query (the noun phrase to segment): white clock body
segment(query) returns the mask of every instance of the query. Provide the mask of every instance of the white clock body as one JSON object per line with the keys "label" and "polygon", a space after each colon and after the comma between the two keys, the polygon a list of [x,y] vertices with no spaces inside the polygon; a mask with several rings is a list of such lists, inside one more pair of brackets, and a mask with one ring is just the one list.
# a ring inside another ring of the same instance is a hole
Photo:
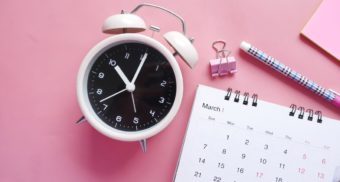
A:
{"label": "white clock body", "polygon": [[[179,65],[171,52],[163,45],[154,39],[141,34],[131,33],[126,33],[124,34],[120,34],[109,37],[95,45],[84,58],[79,70],[77,80],[77,97],[82,112],[87,121],[98,131],[108,137],[119,140],[126,141],[137,141],[146,139],[158,133],[167,127],[170,123],[178,111],[180,106],[183,94],[183,80]],[[155,49],[165,57],[169,63],[174,73],[176,82],[176,92],[174,101],[169,111],[162,120],[158,121],[155,125],[145,129],[137,131],[123,131],[110,126],[99,117],[93,108],[90,103],[88,89],[88,81],[91,69],[95,62],[102,53],[111,48],[122,43],[139,43],[147,45]]]}

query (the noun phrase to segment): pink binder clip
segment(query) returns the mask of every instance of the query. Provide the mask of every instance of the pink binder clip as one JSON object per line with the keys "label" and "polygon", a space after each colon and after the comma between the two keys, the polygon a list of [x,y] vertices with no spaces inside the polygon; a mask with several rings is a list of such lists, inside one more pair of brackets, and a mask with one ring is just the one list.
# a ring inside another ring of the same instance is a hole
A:
{"label": "pink binder clip", "polygon": [[[237,72],[236,65],[236,61],[234,57],[230,56],[231,52],[230,50],[226,50],[225,48],[226,44],[225,41],[220,40],[218,41],[213,42],[212,47],[216,52],[216,59],[214,59],[210,60],[211,73],[212,77],[222,76],[225,75],[229,74],[233,74]],[[222,44],[222,48],[219,50],[216,46],[218,43]],[[227,52],[227,56],[226,54]]]}

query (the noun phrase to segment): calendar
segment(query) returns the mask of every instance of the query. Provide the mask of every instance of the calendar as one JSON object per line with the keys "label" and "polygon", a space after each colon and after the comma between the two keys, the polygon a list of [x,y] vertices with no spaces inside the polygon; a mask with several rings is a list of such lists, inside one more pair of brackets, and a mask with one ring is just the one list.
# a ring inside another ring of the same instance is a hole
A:
{"label": "calendar", "polygon": [[256,94],[242,93],[237,90],[220,90],[199,84],[196,94],[189,122],[174,178],[174,182],[261,182],[340,182],[340,122],[323,116],[321,112],[303,108],[293,104],[289,107],[285,107],[258,99]]}

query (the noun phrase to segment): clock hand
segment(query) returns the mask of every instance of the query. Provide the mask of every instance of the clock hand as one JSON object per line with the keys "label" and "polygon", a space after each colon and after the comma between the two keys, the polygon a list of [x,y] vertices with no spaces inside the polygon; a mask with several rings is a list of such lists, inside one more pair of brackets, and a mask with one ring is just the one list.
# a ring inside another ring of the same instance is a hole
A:
{"label": "clock hand", "polygon": [[146,53],[145,52],[144,56],[143,56],[141,61],[137,69],[131,82],[133,84],[134,84],[141,69],[144,63],[147,58],[148,54]]}
{"label": "clock hand", "polygon": [[127,88],[123,89],[105,98],[99,101],[102,102],[103,102],[121,93],[127,90]]}
{"label": "clock hand", "polygon": [[114,67],[116,71],[125,84],[126,85],[126,89],[130,92],[133,92],[135,89],[135,85],[128,80],[128,79],[119,66],[118,65]]}
{"label": "clock hand", "polygon": [[130,83],[129,81],[119,66],[117,66],[119,65],[115,66],[115,69],[123,81],[126,85],[126,89],[131,92],[131,95],[133,106],[135,114],[136,112],[136,108],[134,98],[133,92],[134,88],[132,91],[129,90],[131,90],[130,87],[134,87],[134,84]]}
{"label": "clock hand", "polygon": [[131,92],[131,96],[134,110],[135,114],[136,112],[136,107],[134,97],[133,92]]}
{"label": "clock hand", "polygon": [[114,67],[114,68],[120,77],[126,85],[130,84],[130,82],[119,66],[118,65]]}

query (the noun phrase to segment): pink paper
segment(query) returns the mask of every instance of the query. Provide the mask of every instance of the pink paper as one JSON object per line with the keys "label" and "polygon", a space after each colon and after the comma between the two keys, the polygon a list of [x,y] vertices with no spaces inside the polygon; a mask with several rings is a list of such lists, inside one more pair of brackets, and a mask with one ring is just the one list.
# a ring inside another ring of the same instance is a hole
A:
{"label": "pink paper", "polygon": [[324,0],[321,4],[317,10],[303,29],[301,33],[306,37],[333,56],[338,60],[340,60],[340,0]]}

